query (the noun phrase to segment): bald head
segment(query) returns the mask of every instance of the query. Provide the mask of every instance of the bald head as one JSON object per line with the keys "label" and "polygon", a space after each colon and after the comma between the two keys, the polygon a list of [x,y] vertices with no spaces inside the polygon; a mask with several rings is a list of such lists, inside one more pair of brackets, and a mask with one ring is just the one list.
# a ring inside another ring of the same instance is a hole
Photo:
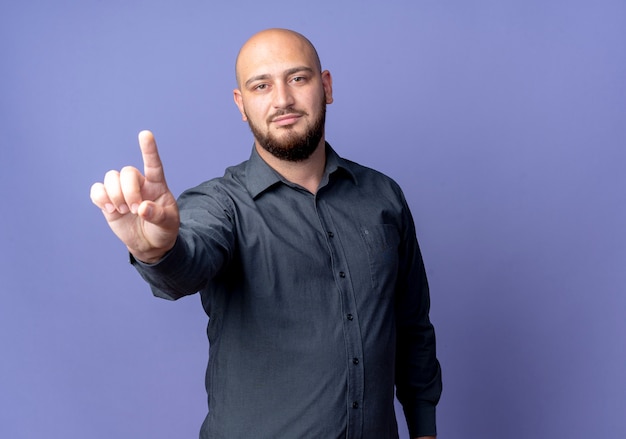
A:
{"label": "bald head", "polygon": [[246,74],[251,71],[268,60],[277,60],[285,58],[296,52],[300,54],[302,58],[306,60],[317,73],[321,73],[321,63],[317,51],[310,41],[300,33],[286,29],[266,29],[254,35],[242,46],[237,57],[236,64],[236,77],[238,86],[241,87],[246,80]]}

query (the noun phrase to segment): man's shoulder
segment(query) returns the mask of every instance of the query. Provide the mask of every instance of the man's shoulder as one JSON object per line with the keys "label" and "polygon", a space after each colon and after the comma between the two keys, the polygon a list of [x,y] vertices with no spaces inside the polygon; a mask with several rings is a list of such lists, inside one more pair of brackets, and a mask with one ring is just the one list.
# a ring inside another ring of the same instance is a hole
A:
{"label": "man's shoulder", "polygon": [[242,181],[245,180],[246,168],[248,161],[248,160],[239,163],[239,164],[228,166],[225,170],[223,175],[210,178],[201,182],[195,186],[191,187],[185,191],[202,191],[213,190],[221,188],[225,188],[234,184],[235,185],[241,184]]}
{"label": "man's shoulder", "polygon": [[390,176],[384,172],[349,159],[341,158],[342,166],[349,170],[355,178],[358,185],[363,186],[386,187],[396,192],[401,192],[401,189],[398,183]]}
{"label": "man's shoulder", "polygon": [[222,176],[213,177],[185,190],[181,195],[180,200],[201,197],[209,197],[224,201],[230,204],[239,200],[253,198],[256,185],[263,184],[250,166],[250,160],[246,160],[238,164],[227,167]]}

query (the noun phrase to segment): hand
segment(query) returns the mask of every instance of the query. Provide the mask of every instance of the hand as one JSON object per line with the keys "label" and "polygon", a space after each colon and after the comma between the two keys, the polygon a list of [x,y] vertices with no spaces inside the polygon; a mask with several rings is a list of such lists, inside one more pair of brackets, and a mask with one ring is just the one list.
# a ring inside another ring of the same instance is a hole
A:
{"label": "hand", "polygon": [[144,166],[144,176],[138,169],[128,166],[118,171],[106,172],[103,183],[92,184],[90,195],[94,204],[100,208],[111,229],[126,246],[136,259],[149,263],[157,262],[174,246],[178,233],[180,221],[178,206],[175,198],[167,186],[162,165],[153,134],[148,131],[143,131],[138,135]]}

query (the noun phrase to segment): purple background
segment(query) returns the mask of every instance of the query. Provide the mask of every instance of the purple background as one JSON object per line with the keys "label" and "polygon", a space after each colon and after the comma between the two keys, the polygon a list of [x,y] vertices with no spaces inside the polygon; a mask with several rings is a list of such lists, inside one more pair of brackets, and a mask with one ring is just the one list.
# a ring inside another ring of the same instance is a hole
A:
{"label": "purple background", "polygon": [[205,411],[204,370],[207,358],[206,321],[197,295],[172,303],[154,298],[127,262],[127,255],[89,199],[89,186],[110,169],[141,163],[135,135],[143,128],[155,131],[171,188],[176,194],[247,158],[253,141],[232,100],[234,58],[240,45],[255,31],[274,26],[298,29],[316,43],[324,64],[334,75],[335,103],[329,107],[328,138],[340,154],[390,174],[403,186],[415,217],[432,289],[432,311],[444,374],[444,394],[439,410],[440,438],[626,438],[626,3],[621,0],[483,0],[263,2],[155,1],[58,1],[1,2],[0,11],[0,294],[0,438],[196,438]]}

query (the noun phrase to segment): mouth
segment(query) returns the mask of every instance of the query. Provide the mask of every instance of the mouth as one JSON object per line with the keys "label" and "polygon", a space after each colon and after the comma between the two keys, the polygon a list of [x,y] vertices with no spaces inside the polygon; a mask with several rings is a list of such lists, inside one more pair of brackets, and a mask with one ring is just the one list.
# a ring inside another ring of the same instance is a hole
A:
{"label": "mouth", "polygon": [[290,113],[271,118],[271,123],[272,123],[279,127],[292,125],[296,123],[303,115],[298,113]]}

